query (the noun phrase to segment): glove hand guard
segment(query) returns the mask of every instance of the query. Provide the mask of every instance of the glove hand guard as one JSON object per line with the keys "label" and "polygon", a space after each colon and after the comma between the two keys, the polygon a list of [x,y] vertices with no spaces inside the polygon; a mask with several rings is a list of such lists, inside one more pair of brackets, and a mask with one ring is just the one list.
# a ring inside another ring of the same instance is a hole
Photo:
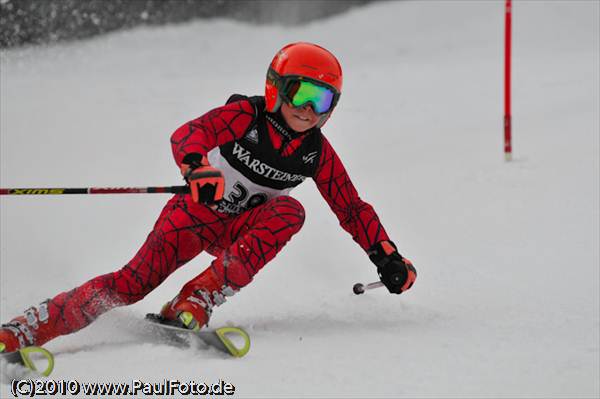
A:
{"label": "glove hand guard", "polygon": [[211,166],[206,158],[200,154],[194,153],[186,155],[182,161],[181,168],[181,173],[189,185],[193,201],[197,203],[202,203],[208,205],[213,205],[218,201],[222,200],[224,191],[224,178],[221,171]]}
{"label": "glove hand guard", "polygon": [[369,249],[368,254],[370,259],[377,267],[378,274],[382,283],[386,286],[390,293],[400,294],[405,291],[411,288],[416,279],[417,274],[416,270],[410,261],[399,254],[394,243],[390,241],[383,241],[378,243]]}

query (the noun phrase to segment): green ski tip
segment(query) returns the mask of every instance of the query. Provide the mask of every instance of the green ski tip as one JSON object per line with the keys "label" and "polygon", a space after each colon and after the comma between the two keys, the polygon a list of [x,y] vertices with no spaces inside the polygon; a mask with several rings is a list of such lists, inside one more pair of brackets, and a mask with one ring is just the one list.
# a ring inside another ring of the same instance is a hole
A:
{"label": "green ski tip", "polygon": [[[227,349],[232,356],[240,358],[244,356],[249,352],[250,346],[250,339],[247,333],[243,330],[239,328],[235,327],[223,327],[215,330],[215,333]],[[236,335],[242,338],[244,342],[243,346],[240,348],[236,347],[228,336],[228,334],[232,335]]]}
{"label": "green ski tip", "polygon": [[[28,368],[44,376],[49,376],[52,371],[54,367],[54,359],[52,354],[44,348],[32,346],[33,347],[26,347],[19,350],[24,365]],[[46,369],[43,371],[39,371],[32,360],[31,357],[32,354],[41,354],[48,362]]]}

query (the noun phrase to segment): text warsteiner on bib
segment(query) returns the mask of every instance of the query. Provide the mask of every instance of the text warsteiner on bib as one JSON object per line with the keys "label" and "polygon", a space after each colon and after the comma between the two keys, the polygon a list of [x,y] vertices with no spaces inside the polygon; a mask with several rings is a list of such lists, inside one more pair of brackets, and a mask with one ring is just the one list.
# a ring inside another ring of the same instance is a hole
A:
{"label": "text warsteiner on bib", "polygon": [[[321,131],[315,128],[303,134],[307,135],[299,146],[292,154],[284,155],[282,153],[288,143],[292,140],[298,138],[300,134],[286,130],[274,114],[264,114],[264,100],[258,96],[250,99],[256,109],[256,121],[248,130],[242,139],[225,144],[220,147],[220,155],[235,169],[255,184],[278,190],[288,189],[296,186],[302,182],[305,178],[313,176],[319,161],[318,156],[321,150]],[[268,131],[267,122],[284,138],[281,148],[275,149]]]}

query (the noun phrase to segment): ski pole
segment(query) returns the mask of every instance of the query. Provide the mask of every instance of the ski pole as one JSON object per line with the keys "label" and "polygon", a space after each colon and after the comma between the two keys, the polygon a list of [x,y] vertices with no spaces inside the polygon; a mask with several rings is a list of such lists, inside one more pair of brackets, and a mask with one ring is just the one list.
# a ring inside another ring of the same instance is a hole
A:
{"label": "ski pole", "polygon": [[357,283],[353,286],[353,290],[354,294],[359,295],[364,293],[365,291],[382,287],[385,285],[380,281],[376,281],[378,282],[373,282],[366,285],[365,285],[361,283]]}
{"label": "ski pole", "polygon": [[174,193],[172,194],[186,193],[190,192],[189,186],[161,186],[157,187],[127,187],[105,188],[94,187],[86,188],[0,188],[0,195],[52,195],[75,194],[135,194],[158,193]]}

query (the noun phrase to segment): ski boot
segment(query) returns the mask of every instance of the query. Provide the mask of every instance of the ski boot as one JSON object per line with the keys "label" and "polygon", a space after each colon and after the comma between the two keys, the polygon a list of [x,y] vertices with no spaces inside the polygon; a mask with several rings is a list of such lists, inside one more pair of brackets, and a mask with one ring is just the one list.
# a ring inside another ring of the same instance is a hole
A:
{"label": "ski boot", "polygon": [[0,329],[0,353],[15,352],[23,347],[27,346],[24,333],[19,330],[16,324],[3,324]]}
{"label": "ski boot", "polygon": [[197,331],[207,325],[212,313],[212,308],[221,304],[227,301],[225,297],[234,295],[236,291],[229,287],[216,275],[211,266],[199,275],[184,285],[179,294],[172,300],[166,303],[161,310],[160,315],[168,324]]}
{"label": "ski boot", "polygon": [[32,307],[26,310],[23,315],[16,317],[9,322],[0,326],[0,353],[5,353],[14,352],[22,348],[30,346],[40,346],[48,341],[58,335],[50,329],[48,322],[48,311],[47,302],[44,302],[37,307]]}

